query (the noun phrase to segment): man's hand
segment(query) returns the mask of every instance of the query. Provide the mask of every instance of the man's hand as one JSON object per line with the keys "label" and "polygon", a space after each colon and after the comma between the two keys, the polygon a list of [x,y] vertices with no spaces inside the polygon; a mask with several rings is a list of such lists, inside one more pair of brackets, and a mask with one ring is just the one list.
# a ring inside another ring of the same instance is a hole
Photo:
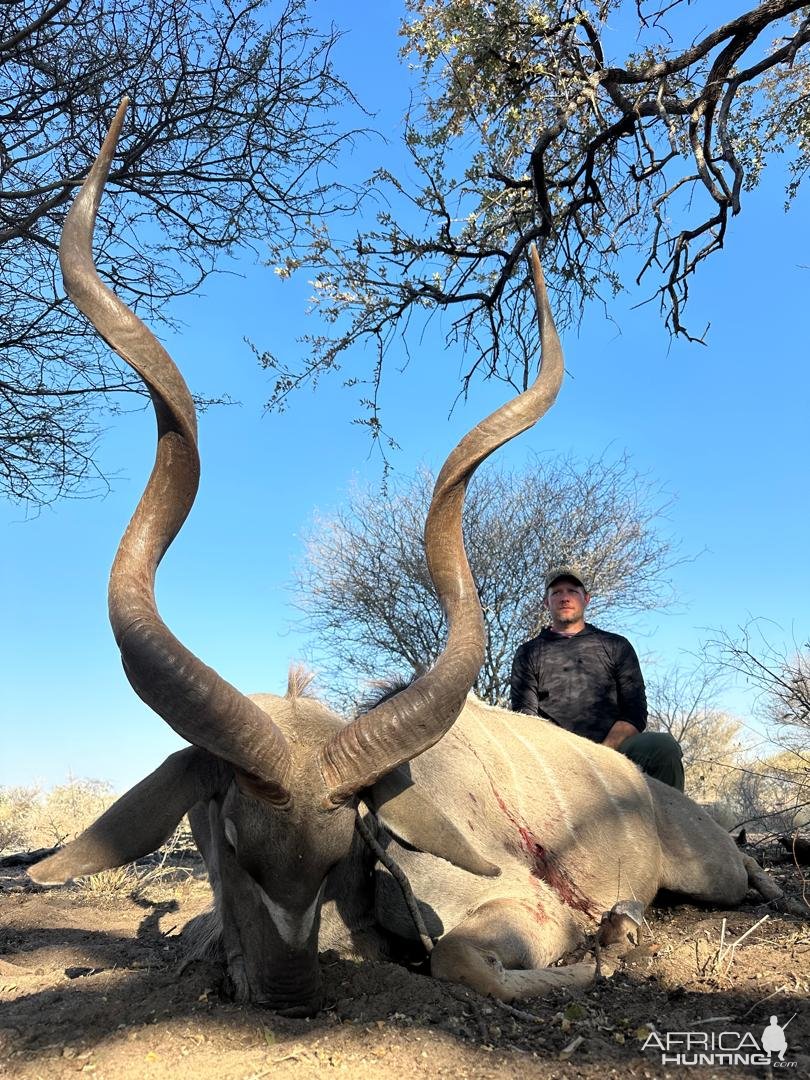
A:
{"label": "man's hand", "polygon": [[634,725],[624,721],[617,721],[612,727],[603,741],[603,745],[618,750],[625,741],[632,736],[639,734],[639,730]]}

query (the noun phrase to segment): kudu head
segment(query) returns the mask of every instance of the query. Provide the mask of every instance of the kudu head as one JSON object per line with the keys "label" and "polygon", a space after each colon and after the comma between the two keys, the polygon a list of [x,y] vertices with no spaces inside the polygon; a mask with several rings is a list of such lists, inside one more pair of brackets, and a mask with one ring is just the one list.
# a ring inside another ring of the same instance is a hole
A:
{"label": "kudu head", "polygon": [[561,383],[563,362],[536,252],[532,260],[542,346],[542,364],[535,384],[472,429],[449,455],[437,479],[425,527],[425,544],[429,570],[449,625],[446,648],[429,671],[377,707],[345,724],[292,681],[285,697],[243,695],[184,647],[164,624],[157,611],[153,587],[158,564],[184,522],[197,492],[199,470],[194,403],[178,370],[152,333],[97,277],[91,249],[95,217],[127,108],[123,101],[99,155],[65,222],[59,254],[68,295],[110,346],[141,376],[150,391],[157,420],[157,451],[153,471],[119,547],[110,578],[109,611],[125,672],[136,693],[192,746],[177,753],[123,797],[78,839],[31,869],[33,880],[50,885],[127,862],[158,848],[188,810],[217,897],[225,958],[237,998],[265,1004],[293,1015],[309,1015],[321,1006],[317,948],[321,901],[329,871],[350,853],[359,798],[371,806],[392,834],[480,875],[498,873],[409,781],[402,766],[440,740],[458,717],[483,660],[485,626],[464,549],[461,522],[465,488],[476,467],[499,446],[534,424],[552,404]]}

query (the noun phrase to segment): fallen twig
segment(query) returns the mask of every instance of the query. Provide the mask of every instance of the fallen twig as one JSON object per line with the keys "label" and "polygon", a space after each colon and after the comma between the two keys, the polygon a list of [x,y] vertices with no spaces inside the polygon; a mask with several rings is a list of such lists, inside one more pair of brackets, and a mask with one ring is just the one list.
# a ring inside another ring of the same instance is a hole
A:
{"label": "fallen twig", "polygon": [[568,1059],[584,1040],[584,1036],[578,1035],[561,1051],[559,1055],[560,1059]]}
{"label": "fallen twig", "polygon": [[714,967],[715,973],[728,957],[728,962],[724,974],[728,975],[735,958],[735,949],[756,929],[769,919],[770,915],[766,914],[728,946],[724,948],[725,931],[726,921],[724,918],[721,933],[721,942],[716,954],[714,962]]}
{"label": "fallen twig", "polygon": [[543,1023],[543,1018],[528,1011],[519,1009],[507,1003],[497,999],[493,999],[498,1006],[514,1017],[523,1021],[539,1023]]}
{"label": "fallen twig", "polygon": [[736,1018],[732,1016],[713,1016],[685,1025],[686,1029],[690,1029],[696,1027],[700,1027],[705,1024],[717,1022],[725,1022],[732,1021]]}
{"label": "fallen twig", "polygon": [[760,1005],[777,995],[789,989],[789,987],[785,984],[764,997],[755,1002],[746,1012],[742,1014],[740,1020],[744,1019]]}

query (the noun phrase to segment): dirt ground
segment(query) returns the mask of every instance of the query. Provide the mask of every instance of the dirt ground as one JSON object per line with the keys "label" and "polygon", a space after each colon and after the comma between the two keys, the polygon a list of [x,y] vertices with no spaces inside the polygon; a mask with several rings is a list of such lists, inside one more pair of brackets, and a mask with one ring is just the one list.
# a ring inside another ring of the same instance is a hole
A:
{"label": "dirt ground", "polygon": [[[394,964],[348,962],[328,953],[322,955],[327,1004],[322,1014],[311,1020],[284,1019],[260,1009],[224,1001],[218,969],[198,962],[180,972],[182,925],[208,905],[210,894],[198,862],[187,862],[134,896],[120,889],[107,896],[79,887],[45,890],[29,885],[22,870],[0,870],[0,1077],[66,1077],[79,1074],[107,1080],[130,1078],[252,1080],[319,1075],[356,1078],[413,1076],[466,1078],[519,1077],[760,1077],[783,1070],[760,1065],[662,1063],[661,1048],[643,1046],[653,1032],[662,1040],[676,1032],[750,1032],[758,1041],[772,1014],[786,1027],[788,1076],[810,1076],[810,922],[798,915],[778,913],[752,894],[738,911],[711,911],[688,906],[650,908],[643,942],[612,977],[571,996],[522,1002],[517,1010]],[[810,886],[789,855],[776,845],[751,849],[800,906]]]}

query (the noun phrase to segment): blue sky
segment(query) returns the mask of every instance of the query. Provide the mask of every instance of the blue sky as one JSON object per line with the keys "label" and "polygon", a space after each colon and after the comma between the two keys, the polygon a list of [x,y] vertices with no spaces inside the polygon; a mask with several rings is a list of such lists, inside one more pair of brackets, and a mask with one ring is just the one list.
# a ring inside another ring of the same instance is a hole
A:
{"label": "blue sky", "polygon": [[[764,618],[775,642],[807,639],[810,584],[805,555],[808,531],[807,418],[810,393],[806,321],[810,281],[806,195],[785,215],[781,173],[773,166],[732,225],[724,252],[710,260],[693,286],[690,315],[695,327],[711,322],[707,347],[670,341],[651,306],[633,309],[642,294],[622,297],[611,309],[609,322],[601,309],[586,312],[581,327],[563,337],[569,376],[555,408],[538,427],[502,453],[514,465],[534,453],[629,451],[635,468],[649,472],[675,496],[667,526],[686,554],[702,554],[675,570],[678,611],[648,615],[633,624],[632,637],[648,664],[666,664],[700,648],[707,626],[733,629],[753,616]],[[288,664],[306,651],[287,588],[312,512],[335,507],[354,480],[380,480],[380,463],[364,429],[350,423],[358,413],[355,397],[334,378],[295,398],[285,415],[261,415],[271,384],[241,340],[246,335],[265,347],[294,347],[295,335],[306,331],[303,287],[279,281],[270,269],[244,263],[241,278],[223,277],[206,284],[203,300],[184,300],[178,311],[186,326],[166,341],[193,390],[230,393],[242,405],[211,410],[200,419],[203,480],[195,509],[158,573],[158,602],[166,622],[198,655],[245,691],[283,692]],[[5,616],[0,627],[2,738],[0,785],[61,783],[69,775],[107,780],[121,790],[158,765],[181,742],[134,695],[123,675],[106,616],[106,579],[115,548],[152,465],[155,427],[150,413],[139,412],[117,419],[101,446],[101,464],[120,473],[104,500],[61,502],[28,522],[19,508],[0,506]],[[464,358],[446,351],[437,333],[410,343],[411,363],[400,376],[393,356],[382,397],[386,422],[403,447],[393,464],[406,474],[423,462],[436,468],[462,432],[505,399],[503,385],[479,385],[448,419]],[[381,109],[375,124],[391,141],[363,143],[354,158],[357,168],[400,160],[396,140],[408,93],[407,72],[396,60],[398,3],[318,5],[319,17],[347,28],[337,60],[364,103]],[[743,687],[727,692],[725,705],[746,717],[752,704]]]}

